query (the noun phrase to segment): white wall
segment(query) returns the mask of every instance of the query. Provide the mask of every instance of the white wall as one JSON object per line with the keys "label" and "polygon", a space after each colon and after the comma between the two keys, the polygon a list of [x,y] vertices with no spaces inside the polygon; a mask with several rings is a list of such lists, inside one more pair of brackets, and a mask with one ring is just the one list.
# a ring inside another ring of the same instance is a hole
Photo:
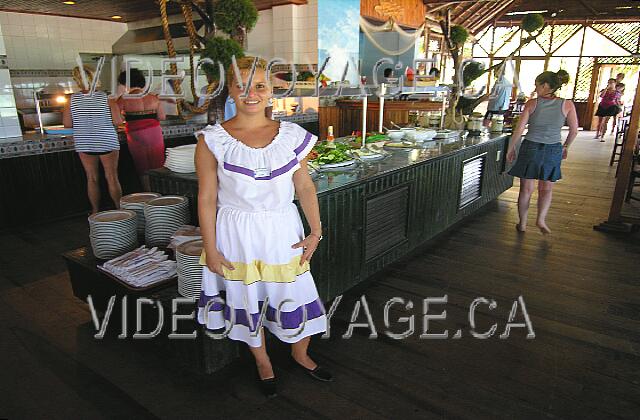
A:
{"label": "white wall", "polygon": [[[16,137],[20,135],[21,131],[14,97],[13,85],[11,81],[10,73],[7,68],[0,68],[0,138]],[[4,37],[0,27],[0,55],[6,55],[5,50]]]}
{"label": "white wall", "polygon": [[32,70],[43,69],[71,69],[75,64],[75,56],[79,53],[112,53],[112,44],[126,32],[128,26],[124,23],[66,17],[4,12],[0,12],[0,26],[5,37],[5,43],[10,69]]}
{"label": "white wall", "polygon": [[11,81],[13,85],[17,107],[33,107],[33,90],[49,86],[58,90],[75,89],[70,70],[76,66],[76,56],[80,53],[112,54],[112,44],[127,31],[127,25],[123,23],[66,17],[5,12],[0,12],[0,28],[3,34],[8,64],[12,74]]}
{"label": "white wall", "polygon": [[247,36],[247,53],[256,54],[268,59],[275,57],[280,57],[292,62],[304,64],[309,63],[313,64],[317,63],[317,30],[318,26],[317,19],[317,0],[309,0],[308,4],[302,5],[292,5],[276,6],[269,10],[261,11],[255,28]]}

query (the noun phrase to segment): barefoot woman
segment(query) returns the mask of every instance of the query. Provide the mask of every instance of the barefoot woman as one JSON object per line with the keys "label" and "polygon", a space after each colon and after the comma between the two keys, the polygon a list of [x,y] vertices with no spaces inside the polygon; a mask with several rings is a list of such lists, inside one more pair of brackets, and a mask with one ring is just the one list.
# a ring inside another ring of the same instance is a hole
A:
{"label": "barefoot woman", "polygon": [[[574,102],[554,96],[555,92],[570,79],[565,71],[561,70],[557,72],[546,71],[537,76],[535,82],[537,98],[530,100],[526,103],[518,125],[512,135],[507,156],[509,162],[516,161],[509,174],[520,178],[520,189],[518,201],[519,222],[516,227],[521,233],[526,230],[529,205],[535,186],[534,181],[538,179],[538,212],[536,226],[545,234],[552,233],[546,223],[546,217],[551,204],[553,183],[561,178],[560,164],[562,160],[567,158],[568,150],[577,135],[578,123]],[[563,146],[561,140],[561,129],[566,124],[571,128]],[[516,157],[516,148],[528,123],[527,135],[522,143]]]}
{"label": "barefoot woman", "polygon": [[[294,123],[272,121],[265,116],[265,109],[272,94],[265,72],[266,63],[260,59],[247,97],[241,97],[242,90],[232,71],[227,73],[230,95],[236,103],[237,115],[223,124],[208,127],[198,134],[196,165],[199,179],[198,210],[205,251],[201,262],[205,263],[198,317],[200,323],[211,329],[230,328],[229,338],[246,342],[255,358],[260,384],[266,396],[275,396],[275,374],[265,347],[264,330],[255,328],[263,306],[267,304],[264,326],[280,340],[292,344],[291,353],[294,362],[317,380],[332,380],[330,373],[316,364],[306,353],[311,335],[326,331],[325,311],[309,269],[309,261],[322,237],[319,210],[315,187],[308,173],[306,158],[318,138]],[[253,58],[249,57],[238,60],[243,86],[247,83]],[[299,213],[293,201],[295,192],[311,228],[311,233],[305,236]],[[222,295],[226,302],[220,305]]]}

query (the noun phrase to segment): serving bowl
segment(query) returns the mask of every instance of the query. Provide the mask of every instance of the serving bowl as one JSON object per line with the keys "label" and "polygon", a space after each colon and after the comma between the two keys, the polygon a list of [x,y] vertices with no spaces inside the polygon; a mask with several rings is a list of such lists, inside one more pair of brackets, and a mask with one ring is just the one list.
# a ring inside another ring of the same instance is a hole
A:
{"label": "serving bowl", "polygon": [[387,132],[387,136],[392,140],[400,140],[405,136],[405,132],[402,130],[388,130]]}
{"label": "serving bowl", "polygon": [[437,132],[434,130],[417,130],[414,135],[415,141],[420,142],[431,140],[436,136]]}
{"label": "serving bowl", "polygon": [[405,136],[406,137],[411,140],[415,140],[415,137],[416,129],[411,127],[404,127],[406,128],[402,128],[401,131],[404,132]]}

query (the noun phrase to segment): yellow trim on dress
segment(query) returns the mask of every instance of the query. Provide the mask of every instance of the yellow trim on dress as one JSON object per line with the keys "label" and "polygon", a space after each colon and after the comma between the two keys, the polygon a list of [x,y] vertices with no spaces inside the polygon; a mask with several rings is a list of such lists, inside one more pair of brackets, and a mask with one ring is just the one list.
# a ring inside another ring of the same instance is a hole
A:
{"label": "yellow trim on dress", "polygon": [[[281,264],[268,264],[260,260],[255,260],[250,263],[234,262],[230,262],[236,270],[230,270],[223,266],[224,279],[232,281],[240,281],[248,285],[260,281],[266,282],[283,283],[295,282],[297,276],[302,274],[310,270],[309,263],[307,260],[301,266],[300,263],[301,254],[291,259],[289,263]],[[206,266],[206,255],[204,249],[200,257],[200,265]]]}

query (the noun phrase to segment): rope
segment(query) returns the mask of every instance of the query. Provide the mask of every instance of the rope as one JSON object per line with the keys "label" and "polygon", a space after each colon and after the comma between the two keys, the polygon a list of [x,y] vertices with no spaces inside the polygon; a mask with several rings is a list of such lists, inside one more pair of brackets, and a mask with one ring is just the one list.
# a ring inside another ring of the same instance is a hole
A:
{"label": "rope", "polygon": [[379,50],[388,55],[401,55],[413,47],[418,39],[421,35],[425,25],[423,24],[422,26],[412,33],[406,32],[392,21],[390,28],[397,32],[401,37],[405,37],[409,42],[407,46],[396,51],[392,51],[385,48],[376,41],[371,33],[374,32],[388,32],[389,28],[388,23],[381,26],[375,26],[366,21],[367,20],[360,16],[360,26],[367,39]]}
{"label": "rope", "polygon": [[[196,73],[193,65],[194,59],[195,49],[198,44],[197,32],[194,25],[192,11],[190,5],[181,2],[181,6],[190,40],[190,49],[191,88],[194,99],[197,102],[199,98],[196,91],[195,81]],[[175,48],[170,32],[167,11],[167,0],[159,0],[162,27],[167,47],[168,54],[170,58],[175,58],[177,54]],[[179,114],[184,117],[182,114],[183,107],[194,114],[200,114],[207,111],[212,98],[209,96],[202,106],[198,107],[181,99],[176,100]],[[182,95],[182,90],[181,81],[176,79],[174,91],[177,95]],[[211,95],[214,91],[216,87],[216,82],[212,82],[207,87],[207,95]],[[170,63],[170,70],[173,75],[178,75],[176,63]]]}

